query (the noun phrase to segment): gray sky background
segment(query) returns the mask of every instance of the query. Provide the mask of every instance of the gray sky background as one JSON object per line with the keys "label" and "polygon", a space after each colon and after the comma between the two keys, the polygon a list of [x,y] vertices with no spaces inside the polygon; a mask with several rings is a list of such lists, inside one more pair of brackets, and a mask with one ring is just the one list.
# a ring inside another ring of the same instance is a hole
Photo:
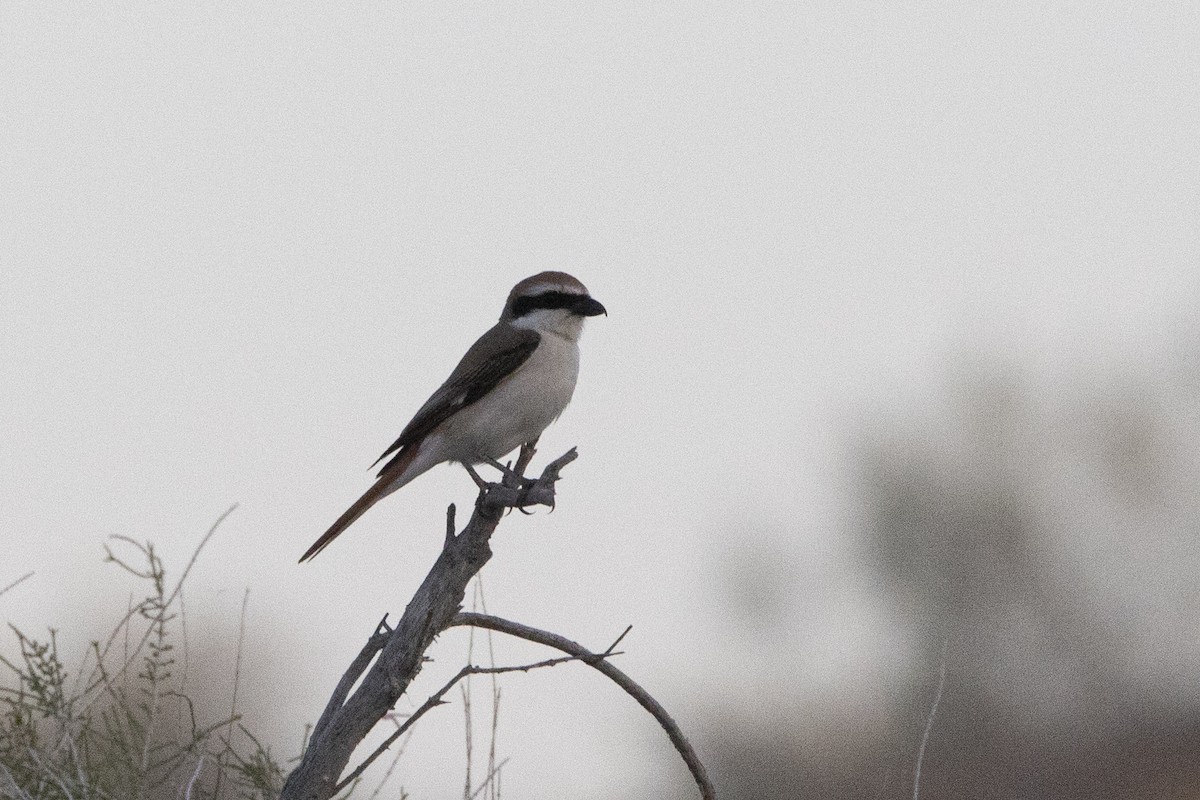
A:
{"label": "gray sky background", "polygon": [[[738,679],[737,660],[761,655],[721,621],[721,557],[755,539],[791,558],[810,604],[783,674],[788,698],[848,699],[898,654],[868,586],[844,567],[843,533],[855,511],[843,443],[865,420],[938,401],[947,363],[980,352],[1058,380],[1080,364],[1143,364],[1179,335],[1196,335],[1200,250],[1200,4],[1164,3],[415,4],[61,4],[0,2],[0,523],[6,547],[0,585],[32,568],[37,577],[0,600],[0,615],[30,630],[53,624],[81,651],[93,621],[121,613],[130,584],[99,560],[108,534],[154,539],[175,571],[221,510],[241,503],[202,558],[187,596],[194,647],[228,645],[245,587],[251,588],[244,690],[252,726],[288,755],[379,615],[399,612],[438,551],[446,502],[469,506],[473,488],[460,469],[441,468],[381,504],[310,566],[296,557],[369,483],[367,468],[495,316],[514,281],[546,268],[580,277],[611,313],[589,323],[576,402],[543,439],[542,460],[578,444],[555,514],[506,520],[485,575],[490,610],[601,647],[632,622],[621,664],[689,724],[704,698],[756,696],[762,685]],[[687,779],[665,739],[627,698],[580,668],[505,678],[500,743],[511,797],[659,796]],[[462,715],[446,708],[415,738],[402,782],[418,798],[460,795]],[[465,637],[443,636],[424,688],[463,659]],[[498,641],[502,661],[529,652]]]}

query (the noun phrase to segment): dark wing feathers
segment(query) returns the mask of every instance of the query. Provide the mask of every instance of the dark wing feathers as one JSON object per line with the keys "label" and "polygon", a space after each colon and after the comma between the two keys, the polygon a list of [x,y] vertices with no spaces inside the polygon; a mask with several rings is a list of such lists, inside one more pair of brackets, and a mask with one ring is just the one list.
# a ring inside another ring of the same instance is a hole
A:
{"label": "dark wing feathers", "polygon": [[[476,402],[525,362],[537,347],[541,337],[534,331],[505,324],[498,324],[481,336],[467,352],[449,377],[418,411],[396,440],[371,467],[404,447],[419,441],[456,412]],[[390,463],[380,473],[386,472]]]}

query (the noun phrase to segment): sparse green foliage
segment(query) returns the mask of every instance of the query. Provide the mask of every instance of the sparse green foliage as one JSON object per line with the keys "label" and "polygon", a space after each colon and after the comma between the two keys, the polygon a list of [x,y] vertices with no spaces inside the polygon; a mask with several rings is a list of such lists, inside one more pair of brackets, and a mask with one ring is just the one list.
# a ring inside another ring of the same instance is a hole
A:
{"label": "sparse green foliage", "polygon": [[244,790],[250,790],[249,798],[274,798],[278,796],[285,776],[280,766],[271,756],[269,748],[264,747],[245,727],[239,724],[238,729],[253,744],[247,755],[242,755],[231,747],[226,750],[229,760],[229,769],[237,776]]}
{"label": "sparse green foliage", "polygon": [[133,555],[124,559],[107,548],[107,559],[149,584],[145,598],[131,605],[105,642],[93,641],[80,667],[71,673],[60,657],[55,629],[43,641],[13,627],[18,651],[14,657],[0,656],[7,678],[0,678],[0,800],[234,800],[269,800],[278,796],[284,773],[269,751],[239,723],[235,707],[228,718],[199,722],[195,706],[186,693],[186,639],[181,664],[176,660],[175,638],[180,632],[183,578],[169,589],[163,564],[153,546],[116,536],[119,545]]}

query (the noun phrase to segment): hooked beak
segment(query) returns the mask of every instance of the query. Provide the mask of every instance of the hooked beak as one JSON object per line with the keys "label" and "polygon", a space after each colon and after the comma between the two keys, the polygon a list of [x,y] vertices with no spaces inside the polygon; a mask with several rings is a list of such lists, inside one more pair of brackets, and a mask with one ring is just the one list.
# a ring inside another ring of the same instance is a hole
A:
{"label": "hooked beak", "polygon": [[606,316],[607,312],[604,306],[599,302],[590,296],[583,296],[576,301],[572,307],[572,311],[578,315],[590,317],[602,314]]}

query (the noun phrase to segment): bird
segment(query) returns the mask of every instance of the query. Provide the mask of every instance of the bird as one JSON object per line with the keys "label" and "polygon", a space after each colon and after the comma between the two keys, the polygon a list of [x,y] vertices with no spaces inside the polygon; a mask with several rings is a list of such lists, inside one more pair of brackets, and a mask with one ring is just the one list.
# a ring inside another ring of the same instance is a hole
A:
{"label": "bird", "polygon": [[424,403],[392,444],[371,467],[388,458],[372,486],[321,535],[300,558],[301,563],[313,558],[376,503],[440,463],[461,462],[476,479],[472,464],[492,463],[522,445],[535,443],[543,431],[560,416],[571,400],[577,381],[580,353],[578,344],[586,318],[608,313],[605,307],[590,295],[583,283],[565,272],[545,271],[519,281],[509,294],[498,322],[472,345],[443,384]]}

